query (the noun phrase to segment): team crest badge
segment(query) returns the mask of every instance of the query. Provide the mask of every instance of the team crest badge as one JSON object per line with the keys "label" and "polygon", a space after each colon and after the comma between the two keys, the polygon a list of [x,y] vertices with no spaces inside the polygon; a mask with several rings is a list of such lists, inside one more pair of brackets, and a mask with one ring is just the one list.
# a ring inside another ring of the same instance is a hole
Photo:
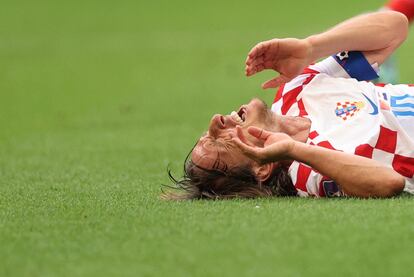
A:
{"label": "team crest badge", "polygon": [[364,107],[364,103],[359,101],[353,101],[355,102],[347,101],[345,102],[337,102],[337,106],[335,110],[335,112],[336,116],[341,118],[341,119],[345,121],[352,117]]}

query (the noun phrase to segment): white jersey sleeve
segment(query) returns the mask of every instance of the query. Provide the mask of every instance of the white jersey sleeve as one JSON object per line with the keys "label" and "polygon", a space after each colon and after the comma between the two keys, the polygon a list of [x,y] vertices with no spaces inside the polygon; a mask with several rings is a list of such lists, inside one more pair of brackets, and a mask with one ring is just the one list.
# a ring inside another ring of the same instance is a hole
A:
{"label": "white jersey sleeve", "polygon": [[332,77],[350,78],[354,78],[360,81],[367,81],[375,79],[379,77],[378,74],[379,69],[377,64],[370,65],[366,58],[361,52],[357,51],[344,51],[332,56],[325,59],[313,65],[310,65],[308,68],[317,72],[326,74]]}

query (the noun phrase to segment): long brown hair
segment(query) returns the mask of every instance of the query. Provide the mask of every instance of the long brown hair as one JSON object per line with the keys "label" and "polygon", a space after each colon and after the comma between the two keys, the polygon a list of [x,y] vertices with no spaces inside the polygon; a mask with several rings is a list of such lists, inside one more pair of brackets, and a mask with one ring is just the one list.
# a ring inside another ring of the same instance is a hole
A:
{"label": "long brown hair", "polygon": [[177,179],[172,175],[171,170],[168,170],[168,175],[173,185],[167,185],[168,189],[162,193],[161,198],[165,199],[174,200],[207,199],[253,198],[260,197],[283,196],[296,196],[297,192],[287,171],[287,168],[281,166],[276,168],[265,182],[259,182],[253,172],[246,166],[234,168],[225,172],[217,170],[211,170],[202,168],[193,163],[188,155],[184,163],[184,173],[181,179]]}

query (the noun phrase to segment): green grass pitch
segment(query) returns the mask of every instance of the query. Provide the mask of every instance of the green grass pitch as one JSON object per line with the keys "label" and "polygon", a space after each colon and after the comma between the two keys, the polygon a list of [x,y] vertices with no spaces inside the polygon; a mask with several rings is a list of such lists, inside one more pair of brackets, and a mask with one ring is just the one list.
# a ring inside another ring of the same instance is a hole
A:
{"label": "green grass pitch", "polygon": [[[414,270],[414,200],[409,197],[381,200],[268,199],[221,201],[165,202],[158,199],[161,184],[168,184],[166,169],[169,165],[177,175],[181,174],[183,161],[188,151],[205,128],[213,113],[227,113],[256,95],[271,102],[274,92],[260,90],[260,83],[274,75],[270,71],[248,79],[243,76],[245,55],[256,42],[274,37],[302,37],[317,32],[356,14],[377,9],[383,2],[378,0],[338,2],[332,1],[165,1],[60,1],[44,0],[34,1],[4,0],[0,9],[0,276],[352,276],[410,276]],[[414,81],[414,33],[398,53],[402,82]]]}

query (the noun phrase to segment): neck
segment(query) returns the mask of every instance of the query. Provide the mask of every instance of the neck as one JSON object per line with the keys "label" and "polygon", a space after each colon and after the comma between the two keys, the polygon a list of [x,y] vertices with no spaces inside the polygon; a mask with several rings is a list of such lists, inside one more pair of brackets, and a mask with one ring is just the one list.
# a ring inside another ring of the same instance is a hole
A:
{"label": "neck", "polygon": [[306,142],[310,131],[311,122],[308,118],[291,116],[283,116],[274,114],[275,125],[278,130],[276,131],[285,133],[292,137],[295,140],[302,142]]}

